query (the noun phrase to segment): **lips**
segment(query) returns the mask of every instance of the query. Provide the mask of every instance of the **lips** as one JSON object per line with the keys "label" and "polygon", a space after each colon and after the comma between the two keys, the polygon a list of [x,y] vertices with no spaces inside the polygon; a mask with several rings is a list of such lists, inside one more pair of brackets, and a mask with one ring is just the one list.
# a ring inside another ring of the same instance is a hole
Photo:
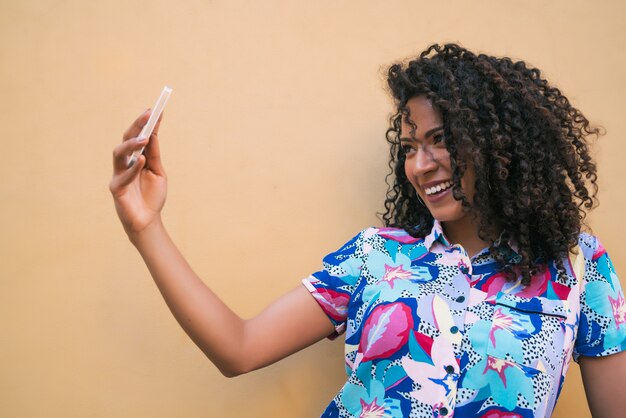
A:
{"label": "lips", "polygon": [[452,191],[452,188],[449,188],[445,190],[432,195],[426,195],[425,197],[427,201],[431,204],[436,204],[443,200],[447,198],[448,195],[451,195]]}

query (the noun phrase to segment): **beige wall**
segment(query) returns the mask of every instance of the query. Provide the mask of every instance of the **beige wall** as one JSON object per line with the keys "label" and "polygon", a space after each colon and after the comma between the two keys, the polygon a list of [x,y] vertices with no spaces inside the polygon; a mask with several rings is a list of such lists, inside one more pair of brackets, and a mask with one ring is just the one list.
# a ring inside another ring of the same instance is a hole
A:
{"label": "beige wall", "polygon": [[[595,149],[600,163],[601,207],[592,214],[592,225],[612,255],[618,272],[626,276],[626,257],[620,251],[626,231],[620,210],[625,206],[622,161],[626,55],[624,51],[626,4],[620,0],[596,2],[564,0],[542,1],[299,1],[65,1],[5,0],[0,3],[0,179],[0,417],[285,417],[318,415],[342,383],[342,343],[325,341],[257,373],[230,380],[223,378],[186,337],[167,310],[140,259],[118,225],[107,187],[112,149],[131,120],[152,103],[165,82],[175,87],[162,128],[162,149],[170,180],[170,193],[164,216],[170,232],[199,274],[240,314],[249,317],[318,268],[321,258],[365,226],[378,224],[375,214],[383,201],[386,149],[382,136],[391,107],[383,88],[381,68],[436,41],[460,41],[469,47],[525,59],[543,69],[591,119],[609,131]],[[571,373],[557,417],[585,416],[578,378]]]}

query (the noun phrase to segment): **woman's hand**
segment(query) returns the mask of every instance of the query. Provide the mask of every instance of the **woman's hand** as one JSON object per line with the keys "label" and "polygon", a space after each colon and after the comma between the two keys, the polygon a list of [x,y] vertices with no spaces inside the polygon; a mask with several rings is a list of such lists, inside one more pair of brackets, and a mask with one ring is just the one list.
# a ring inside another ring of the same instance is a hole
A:
{"label": "woman's hand", "polygon": [[[109,187],[113,197],[117,213],[129,237],[139,234],[152,224],[160,223],[160,213],[165,202],[167,191],[167,179],[161,163],[158,141],[159,120],[150,138],[137,138],[142,128],[147,122],[151,111],[146,111],[136,119],[124,134],[122,143],[115,147],[113,154],[113,176],[110,182]],[[128,159],[132,152],[146,146],[144,153],[131,168],[127,167]]]}

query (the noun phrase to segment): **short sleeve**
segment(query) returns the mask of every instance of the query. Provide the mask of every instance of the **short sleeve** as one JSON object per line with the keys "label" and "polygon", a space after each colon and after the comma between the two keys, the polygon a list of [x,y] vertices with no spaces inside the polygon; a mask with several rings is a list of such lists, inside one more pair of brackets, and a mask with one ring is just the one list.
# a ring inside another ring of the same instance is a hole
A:
{"label": "short sleeve", "polygon": [[585,272],[581,286],[580,306],[581,308],[579,326],[574,349],[573,356],[576,362],[580,356],[600,357],[626,350],[626,307],[623,291],[611,260],[605,249],[597,238],[590,235],[583,234],[579,243],[585,257]]}
{"label": "short sleeve", "polygon": [[349,303],[359,280],[364,257],[363,246],[365,237],[370,229],[362,231],[345,244],[338,250],[323,257],[323,269],[301,281],[318,303],[335,327],[335,332],[327,337],[333,339],[345,331]]}

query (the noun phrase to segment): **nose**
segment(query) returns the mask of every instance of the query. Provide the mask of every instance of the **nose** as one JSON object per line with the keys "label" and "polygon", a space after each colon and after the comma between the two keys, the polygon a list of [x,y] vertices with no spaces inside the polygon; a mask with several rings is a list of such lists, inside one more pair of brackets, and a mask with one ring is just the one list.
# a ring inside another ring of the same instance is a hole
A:
{"label": "nose", "polygon": [[405,165],[406,170],[408,175],[410,169],[410,173],[414,176],[421,176],[437,168],[437,162],[433,155],[432,151],[426,147],[421,146],[416,149],[411,158],[407,158]]}

